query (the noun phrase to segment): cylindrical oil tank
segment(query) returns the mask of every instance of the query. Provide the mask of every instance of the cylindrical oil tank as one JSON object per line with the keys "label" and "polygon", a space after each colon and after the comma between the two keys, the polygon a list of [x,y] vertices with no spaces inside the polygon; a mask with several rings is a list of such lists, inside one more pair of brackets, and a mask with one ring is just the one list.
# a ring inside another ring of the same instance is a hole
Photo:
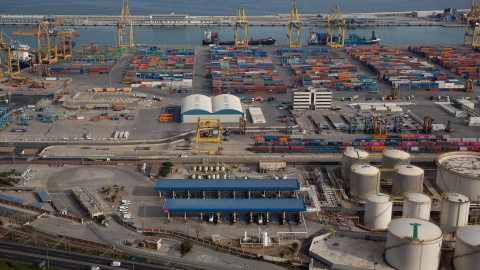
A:
{"label": "cylindrical oil tank", "polygon": [[366,200],[366,194],[370,192],[380,192],[380,170],[373,166],[365,164],[356,164],[351,167],[350,182],[350,194],[351,196],[362,200]]}
{"label": "cylindrical oil tank", "polygon": [[[382,169],[388,169],[382,172],[382,178],[390,180],[393,179],[393,174],[393,170],[396,165],[400,165],[402,164],[406,165],[410,164],[410,159],[411,155],[410,154],[406,152],[401,150],[392,149],[390,150],[385,150],[382,155],[382,166],[381,164]],[[388,170],[392,170],[392,171],[388,171]]]}
{"label": "cylindrical oil tank", "polygon": [[445,233],[451,233],[455,232],[458,228],[467,225],[468,221],[470,204],[470,198],[462,194],[454,192],[446,192],[442,194],[442,204],[440,218],[440,225]]}
{"label": "cylindrical oil tank", "polygon": [[364,223],[366,227],[373,229],[387,229],[388,224],[391,220],[392,214],[392,199],[390,195],[374,192],[372,192],[367,194],[366,198],[365,211]]}
{"label": "cylindrical oil tank", "polygon": [[342,165],[341,169],[342,177],[345,181],[350,179],[350,170],[353,164],[362,163],[368,164],[369,162],[369,153],[363,150],[357,149],[348,149],[343,152],[342,157]]}
{"label": "cylindrical oil tank", "polygon": [[410,191],[419,192],[423,192],[423,186],[424,170],[416,166],[410,165],[396,165],[394,168],[392,186],[392,193],[395,197],[397,195],[402,195],[406,192]]}
{"label": "cylindrical oil tank", "polygon": [[480,262],[480,225],[471,225],[469,226],[465,226],[457,230],[454,254],[453,261],[454,268],[457,270],[463,270],[478,269]]}
{"label": "cylindrical oil tank", "polygon": [[442,192],[457,192],[465,195],[475,202],[479,200],[480,192],[480,153],[474,152],[466,152],[452,152],[443,154],[437,157],[436,161],[437,165],[437,173],[435,182]]}
{"label": "cylindrical oil tank", "polygon": [[427,220],[431,219],[430,218],[431,207],[432,201],[431,197],[423,193],[413,192],[408,192],[404,194],[403,217],[410,218],[417,218]]}
{"label": "cylindrical oil tank", "polygon": [[437,270],[439,266],[441,253],[441,249],[443,234],[442,229],[434,223],[422,219],[410,218],[401,218],[391,221],[388,226],[386,247],[385,252],[385,259],[388,264],[395,269],[410,270]]}

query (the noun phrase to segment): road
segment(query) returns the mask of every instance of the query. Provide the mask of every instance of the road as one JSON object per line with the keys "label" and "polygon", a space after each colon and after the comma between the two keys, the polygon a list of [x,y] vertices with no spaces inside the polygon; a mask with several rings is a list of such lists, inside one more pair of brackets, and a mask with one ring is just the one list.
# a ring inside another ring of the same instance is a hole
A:
{"label": "road", "polygon": [[[93,266],[97,266],[103,269],[117,269],[119,268],[109,266],[113,259],[90,255],[56,250],[54,249],[38,248],[31,246],[24,246],[0,241],[1,248],[0,249],[0,259],[30,263],[37,265],[44,261],[51,267],[62,269],[89,269]],[[167,269],[171,269],[173,268],[160,267],[146,264],[129,262],[118,260],[122,262],[121,269],[134,269],[134,265],[138,269],[152,270]],[[47,257],[47,251],[48,253],[48,260]]]}

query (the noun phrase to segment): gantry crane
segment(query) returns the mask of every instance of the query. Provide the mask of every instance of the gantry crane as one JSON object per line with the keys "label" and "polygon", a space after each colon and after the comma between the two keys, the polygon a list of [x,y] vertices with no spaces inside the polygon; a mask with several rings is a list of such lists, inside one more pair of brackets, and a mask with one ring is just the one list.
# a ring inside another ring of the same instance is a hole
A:
{"label": "gantry crane", "polygon": [[424,133],[429,134],[433,133],[432,132],[433,123],[434,119],[430,117],[424,117],[424,130],[423,128]]}
{"label": "gantry crane", "polygon": [[357,122],[357,118],[354,116],[350,116],[349,121],[349,130],[350,134],[356,134],[357,132],[357,126],[358,126]]}
{"label": "gantry crane", "polygon": [[246,124],[247,126],[246,118],[244,117],[240,117],[239,120],[239,134],[242,135],[246,135]]}
{"label": "gantry crane", "polygon": [[23,31],[14,31],[10,34],[21,35],[37,36],[37,49],[36,51],[37,55],[36,59],[38,64],[47,63],[53,63],[57,60],[52,58],[51,51],[57,48],[51,48],[51,40],[48,27],[46,23],[42,21],[31,27]]}
{"label": "gantry crane", "polygon": [[36,52],[33,50],[28,50],[22,49],[22,47],[9,37],[0,30],[0,77],[8,76],[13,77],[21,75],[20,66],[20,59],[19,52]]}
{"label": "gantry crane", "polygon": [[[128,0],[123,0],[122,12],[120,20],[119,20],[117,25],[118,39],[118,46],[121,47],[125,47],[129,48],[133,46],[133,26],[132,21],[129,10],[128,4]],[[128,34],[128,41],[124,41],[123,37],[125,35]],[[125,28],[128,27],[128,32],[124,32],[124,28]]]}
{"label": "gantry crane", "polygon": [[[80,36],[79,32],[78,32],[73,29],[67,29],[63,27],[63,21],[59,18],[55,19],[54,27],[49,28],[49,34],[54,37],[54,48],[57,48],[56,53],[58,57],[65,59],[72,57],[73,45],[71,38],[74,36]],[[56,38],[59,38],[58,43]]]}
{"label": "gantry crane", "polygon": [[[248,46],[248,23],[245,14],[244,8],[240,7],[239,9],[238,7],[237,15],[235,23],[234,34],[235,42],[235,46]],[[239,27],[244,30],[245,34],[245,39],[243,40],[239,40],[238,37],[238,29]]]}
{"label": "gantry crane", "polygon": [[[219,118],[215,119],[204,119],[198,116],[198,121],[197,123],[195,136],[196,150],[194,153],[197,154],[204,152],[211,154],[221,154],[221,149],[220,145],[224,138],[223,134],[224,130],[221,125]],[[209,142],[217,144],[217,151],[201,150],[199,149],[199,145],[205,142]]]}
{"label": "gantry crane", "polygon": [[[334,48],[339,48],[344,47],[345,33],[346,22],[341,13],[338,5],[334,5],[331,10],[327,18],[327,45]],[[334,32],[337,27],[338,29],[338,37]]]}
{"label": "gantry crane", "polygon": [[[297,48],[301,47],[302,41],[302,23],[299,19],[298,13],[296,5],[296,0],[292,0],[291,3],[291,8],[290,17],[288,21],[287,36],[287,45],[288,47]],[[292,40],[292,28],[297,34],[296,42]]]}
{"label": "gantry crane", "polygon": [[470,16],[468,17],[466,27],[464,39],[464,44],[476,47],[479,45],[478,42],[479,32],[480,12],[480,8],[478,4],[478,0],[472,0]]}

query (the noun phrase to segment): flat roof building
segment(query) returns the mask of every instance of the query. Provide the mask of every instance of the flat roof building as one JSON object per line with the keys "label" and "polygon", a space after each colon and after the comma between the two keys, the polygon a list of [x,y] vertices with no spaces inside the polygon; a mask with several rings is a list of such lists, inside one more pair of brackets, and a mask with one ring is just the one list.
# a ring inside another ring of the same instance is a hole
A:
{"label": "flat roof building", "polygon": [[101,215],[103,215],[103,211],[99,209],[99,208],[93,201],[87,193],[85,193],[83,189],[79,187],[75,187],[71,188],[71,193],[84,209],[88,212],[89,216],[93,219],[98,217]]}
{"label": "flat roof building", "polygon": [[332,95],[331,91],[325,88],[316,88],[310,87],[307,90],[303,89],[295,89],[292,91],[293,107],[294,110],[312,110],[331,109],[332,105]]}

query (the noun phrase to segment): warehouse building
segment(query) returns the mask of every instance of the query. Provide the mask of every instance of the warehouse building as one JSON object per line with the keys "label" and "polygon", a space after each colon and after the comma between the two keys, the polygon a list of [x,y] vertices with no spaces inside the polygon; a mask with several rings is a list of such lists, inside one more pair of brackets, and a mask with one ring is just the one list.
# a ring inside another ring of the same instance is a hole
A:
{"label": "warehouse building", "polygon": [[198,117],[209,118],[219,118],[221,123],[237,123],[240,117],[244,117],[244,112],[239,98],[235,96],[226,94],[216,96],[211,98],[205,95],[193,94],[182,99],[181,118],[181,123],[197,123]]}
{"label": "warehouse building", "polygon": [[331,91],[325,88],[316,88],[310,87],[307,90],[303,89],[293,90],[292,94],[293,102],[293,110],[312,110],[331,109],[332,103],[332,95]]}

